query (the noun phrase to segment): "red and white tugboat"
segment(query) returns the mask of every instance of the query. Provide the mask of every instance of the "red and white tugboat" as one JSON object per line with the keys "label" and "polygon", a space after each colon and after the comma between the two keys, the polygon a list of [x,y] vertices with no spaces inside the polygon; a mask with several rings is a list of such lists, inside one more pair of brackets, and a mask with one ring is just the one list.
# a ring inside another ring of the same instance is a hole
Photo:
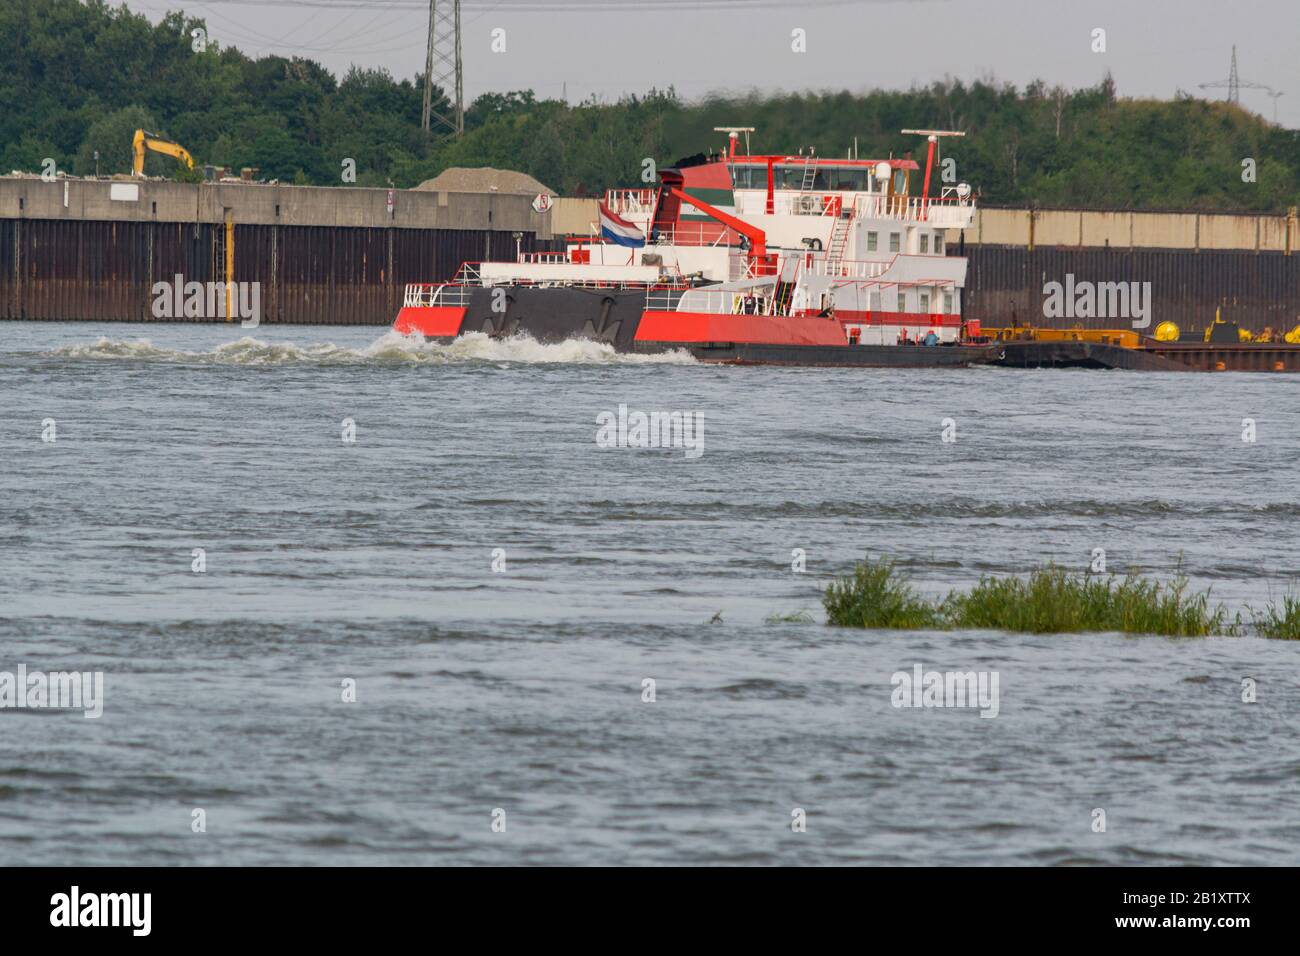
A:
{"label": "red and white tugboat", "polygon": [[656,188],[610,191],[600,206],[600,238],[571,237],[565,252],[524,254],[515,262],[465,262],[451,283],[408,286],[394,330],[446,341],[473,331],[501,337],[524,333],[544,343],[582,337],[607,343],[622,352],[686,349],[700,360],[714,362],[868,366],[955,366],[993,360],[997,347],[980,338],[977,321],[962,322],[960,296],[966,278],[967,260],[945,254],[945,230],[967,228],[976,208],[969,185],[948,186],[936,198],[929,195],[936,145],[944,131],[907,130],[928,137],[929,146],[922,195],[910,196],[909,185],[919,166],[909,158],[878,160],[743,154],[738,151],[742,128],[730,128],[727,152],[688,159],[662,172]]}

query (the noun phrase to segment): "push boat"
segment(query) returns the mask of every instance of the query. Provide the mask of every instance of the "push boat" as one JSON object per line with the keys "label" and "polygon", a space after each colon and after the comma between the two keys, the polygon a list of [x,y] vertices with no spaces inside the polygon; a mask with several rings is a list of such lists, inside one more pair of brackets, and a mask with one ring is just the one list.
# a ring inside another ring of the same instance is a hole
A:
{"label": "push boat", "polygon": [[928,148],[921,195],[909,194],[918,165],[910,156],[877,160],[796,155],[750,155],[748,128],[719,128],[729,136],[726,150],[692,157],[660,171],[656,187],[607,191],[589,236],[568,236],[563,252],[520,253],[515,261],[464,262],[450,282],[407,285],[394,330],[444,342],[475,331],[499,338],[523,334],[545,343],[584,338],[608,344],[621,353],[685,350],[699,360],[718,363],[904,367],[963,366],[997,360],[1000,344],[980,335],[979,323],[962,319],[961,297],[968,267],[965,258],[946,254],[945,233],[970,226],[976,203],[968,184],[945,185],[937,196],[929,195],[937,144],[946,131],[904,130],[927,138]]}

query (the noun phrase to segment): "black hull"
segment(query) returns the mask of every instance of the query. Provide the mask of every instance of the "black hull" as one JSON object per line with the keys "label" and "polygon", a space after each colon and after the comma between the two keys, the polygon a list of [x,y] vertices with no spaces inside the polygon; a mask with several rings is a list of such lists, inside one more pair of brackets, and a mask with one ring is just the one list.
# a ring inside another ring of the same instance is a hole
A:
{"label": "black hull", "polygon": [[665,346],[685,349],[701,362],[744,365],[749,364],[837,367],[912,368],[961,368],[976,364],[991,364],[1001,356],[1001,349],[994,345],[972,346],[899,346],[865,345],[839,347],[737,343],[710,343],[706,345],[686,344]]}
{"label": "black hull", "polygon": [[1110,344],[1067,340],[1063,341],[1007,341],[1002,343],[1005,353],[999,365],[1017,368],[1061,368],[1118,369],[1144,371],[1187,371],[1188,367],[1144,350],[1132,349]]}
{"label": "black hull", "polygon": [[497,289],[477,288],[470,290],[468,310],[461,326],[461,333],[480,332],[499,337],[526,334],[543,343],[555,343],[572,339],[588,339],[608,344],[621,352],[636,352],[635,334],[645,307],[646,293],[642,290],[610,289],[589,289],[573,287],[547,288],[519,286],[503,287],[505,312],[493,311]]}
{"label": "black hull", "polygon": [[703,362],[726,364],[768,364],[812,366],[915,368],[957,367],[994,362],[1001,354],[1001,346],[897,346],[863,345],[854,346],[786,345],[719,342],[705,343],[637,343],[636,334],[646,303],[646,293],[640,290],[516,286],[502,288],[506,310],[494,312],[493,305],[501,300],[495,288],[476,288],[469,290],[466,316],[461,325],[461,334],[479,332],[500,338],[524,333],[545,344],[575,339],[587,339],[608,344],[617,351],[647,353],[681,349]]}

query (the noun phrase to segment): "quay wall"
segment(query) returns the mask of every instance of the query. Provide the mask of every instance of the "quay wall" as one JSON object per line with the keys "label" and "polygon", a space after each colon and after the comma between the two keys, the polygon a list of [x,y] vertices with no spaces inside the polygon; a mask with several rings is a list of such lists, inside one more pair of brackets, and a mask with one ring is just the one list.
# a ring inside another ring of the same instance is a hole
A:
{"label": "quay wall", "polygon": [[[532,210],[532,197],[510,194],[391,190],[381,189],[286,186],[248,183],[186,184],[149,180],[133,182],[0,176],[0,319],[152,321],[153,287],[157,281],[224,281],[228,231],[233,237],[233,279],[238,282],[259,282],[263,323],[388,324],[395,318],[406,283],[446,281],[463,262],[552,249],[550,215]],[[221,321],[225,315],[195,321]]]}
{"label": "quay wall", "polygon": [[[588,233],[595,208],[594,200],[557,198],[549,211],[537,213],[528,195],[242,183],[197,184],[0,176],[0,319],[151,321],[155,281],[221,281],[225,276],[227,235],[234,236],[233,279],[260,282],[263,322],[385,325],[393,321],[407,283],[445,281],[464,262],[562,248],[562,235]],[[964,313],[988,326],[1032,325],[1095,328],[1128,327],[1113,317],[1050,319],[1043,316],[1044,284],[1050,281],[1151,282],[1151,328],[1169,318],[1188,331],[1204,327],[1219,308],[1223,316],[1257,332],[1266,325],[1288,330],[1300,321],[1300,259],[1295,212],[1257,215],[1189,212],[1018,209],[982,207],[970,229],[949,232],[948,252],[970,259]]]}
{"label": "quay wall", "polygon": [[[971,226],[964,231],[966,245],[993,245],[1022,247],[1057,246],[1077,248],[1132,248],[1207,250],[1230,250],[1285,253],[1300,251],[1300,224],[1294,207],[1286,213],[1265,214],[1188,211],[1136,211],[979,207]],[[948,243],[956,245],[964,232],[948,230]]]}
{"label": "quay wall", "polygon": [[[1031,250],[1022,246],[967,245],[965,251],[969,264],[962,311],[967,318],[979,318],[984,326],[1002,328],[1031,325],[1043,328],[1132,329],[1130,317],[1048,318],[1044,313],[1046,282],[1066,283],[1066,275],[1073,275],[1075,283],[1149,283],[1149,327],[1138,330],[1150,335],[1161,321],[1172,320],[1185,332],[1201,330],[1214,320],[1216,314],[1256,333],[1267,326],[1287,332],[1300,323],[1300,255],[1229,250],[1079,248],[1039,246]],[[960,255],[960,244],[951,251]]]}

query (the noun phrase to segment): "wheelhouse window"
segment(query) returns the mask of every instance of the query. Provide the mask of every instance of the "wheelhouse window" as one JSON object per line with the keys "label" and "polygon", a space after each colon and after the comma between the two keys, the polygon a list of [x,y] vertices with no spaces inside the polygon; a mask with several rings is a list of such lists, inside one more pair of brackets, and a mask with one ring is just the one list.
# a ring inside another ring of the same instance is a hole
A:
{"label": "wheelhouse window", "polygon": [[900,233],[895,232],[890,234],[889,249],[890,252],[896,253],[900,251]]}
{"label": "wheelhouse window", "polygon": [[[810,191],[825,192],[871,191],[871,168],[855,166],[824,166],[817,164],[811,182],[807,187]],[[767,190],[767,164],[733,163],[729,166],[733,189]],[[776,189],[803,190],[807,181],[807,166],[799,163],[777,164],[774,168],[774,184]]]}
{"label": "wheelhouse window", "polygon": [[774,174],[777,188],[798,190],[802,188],[805,169],[804,165],[776,165]]}
{"label": "wheelhouse window", "polygon": [[919,297],[919,312],[928,314],[930,311],[930,305],[931,297],[929,291],[921,291],[918,293]]}
{"label": "wheelhouse window", "polygon": [[761,166],[752,164],[733,164],[730,168],[732,179],[733,189],[747,189],[766,190],[767,184],[767,172],[765,164]]}
{"label": "wheelhouse window", "polygon": [[923,254],[928,254],[929,250],[929,234],[923,233],[919,236],[920,244],[919,251]]}
{"label": "wheelhouse window", "polygon": [[953,314],[954,310],[953,306],[954,302],[954,296],[952,291],[945,291],[943,295],[944,313],[947,314]]}
{"label": "wheelhouse window", "polygon": [[729,166],[733,189],[746,189],[750,188],[750,179],[752,167],[733,164]]}
{"label": "wheelhouse window", "polygon": [[878,233],[875,231],[868,231],[867,236],[867,251],[874,252],[878,250]]}
{"label": "wheelhouse window", "polygon": [[934,236],[933,246],[933,250],[936,255],[942,255],[944,252],[944,241],[943,234],[937,231]]}

